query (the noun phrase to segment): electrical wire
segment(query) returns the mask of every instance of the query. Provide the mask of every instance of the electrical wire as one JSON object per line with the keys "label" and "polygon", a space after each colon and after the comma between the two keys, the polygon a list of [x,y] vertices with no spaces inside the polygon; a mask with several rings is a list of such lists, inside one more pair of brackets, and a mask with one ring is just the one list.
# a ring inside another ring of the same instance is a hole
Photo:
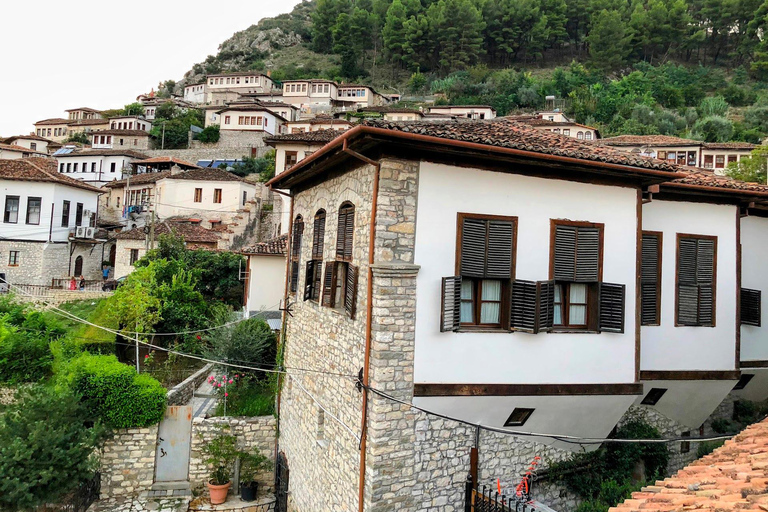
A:
{"label": "electrical wire", "polygon": [[325,407],[308,391],[302,386],[298,379],[296,379],[293,375],[289,374],[289,377],[299,388],[317,404],[317,406],[346,429],[358,442],[361,442],[361,437],[350,427]]}

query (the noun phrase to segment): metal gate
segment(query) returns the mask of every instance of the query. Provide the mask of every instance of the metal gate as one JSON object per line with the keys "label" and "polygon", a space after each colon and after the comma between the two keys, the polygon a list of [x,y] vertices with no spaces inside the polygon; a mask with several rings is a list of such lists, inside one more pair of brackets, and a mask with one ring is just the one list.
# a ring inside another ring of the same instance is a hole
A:
{"label": "metal gate", "polygon": [[155,482],[179,482],[188,480],[192,419],[192,406],[170,406],[166,408],[165,415],[159,426],[155,462]]}
{"label": "metal gate", "polygon": [[280,452],[277,457],[277,463],[275,469],[275,491],[276,503],[275,512],[287,512],[288,506],[289,474],[289,470],[286,458],[284,453]]}

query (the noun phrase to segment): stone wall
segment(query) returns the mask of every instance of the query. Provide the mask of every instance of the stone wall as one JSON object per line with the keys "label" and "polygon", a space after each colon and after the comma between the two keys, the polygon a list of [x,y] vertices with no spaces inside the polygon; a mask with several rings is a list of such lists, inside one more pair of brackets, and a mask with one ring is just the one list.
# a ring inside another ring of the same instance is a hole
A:
{"label": "stone wall", "polygon": [[208,364],[168,391],[167,396],[167,406],[185,405],[190,401],[194,394],[194,392],[205,380],[209,374],[212,364]]}
{"label": "stone wall", "polygon": [[236,149],[242,151],[247,150],[250,157],[251,148],[258,148],[260,157],[266,151],[265,147],[264,138],[270,136],[268,133],[263,132],[228,130],[220,130],[220,138],[218,142],[214,143],[205,143],[195,140],[191,142],[191,149],[214,149],[218,150],[225,149]]}
{"label": "stone wall", "polygon": [[263,156],[270,148],[266,146],[263,141],[265,134],[259,133],[237,132],[226,133],[226,131],[222,131],[220,141],[216,143],[204,143],[193,140],[190,149],[159,149],[143,150],[142,153],[151,157],[166,156],[173,157],[196,164],[200,160],[227,159],[239,159],[244,156],[252,156],[252,149],[256,148],[257,156]]}
{"label": "stone wall", "polygon": [[[103,259],[108,259],[108,255],[103,254],[103,243],[87,244],[80,242],[71,247],[68,243],[25,242],[15,241],[0,241],[0,273],[6,273],[8,282],[15,284],[50,285],[53,278],[64,278],[70,276],[75,267],[75,261],[78,256],[83,258],[83,274],[86,279],[101,279],[101,264]],[[18,266],[12,266],[8,265],[10,251],[18,251]]]}
{"label": "stone wall", "polygon": [[[249,418],[193,418],[189,480],[192,487],[204,486],[210,475],[210,468],[204,463],[201,448],[204,442],[208,441],[223,432],[237,436],[238,449],[257,450],[274,462],[276,431],[276,419],[272,416],[264,416]],[[273,471],[271,469],[261,473],[257,479],[259,483],[259,494],[270,492],[274,489]]]}
{"label": "stone wall", "polygon": [[113,437],[106,441],[101,451],[101,499],[108,499],[140,492],[148,489],[153,485],[155,455],[158,425],[144,428],[121,429],[114,433]]}

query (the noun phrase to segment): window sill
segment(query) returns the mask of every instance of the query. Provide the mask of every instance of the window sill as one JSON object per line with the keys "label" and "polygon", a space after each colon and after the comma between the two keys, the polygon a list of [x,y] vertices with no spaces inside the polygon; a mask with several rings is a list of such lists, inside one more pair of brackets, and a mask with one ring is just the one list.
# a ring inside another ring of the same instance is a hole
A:
{"label": "window sill", "polygon": [[462,327],[456,332],[463,333],[505,333],[509,334],[511,331],[508,329],[501,328],[483,327]]}
{"label": "window sill", "polygon": [[548,332],[554,334],[600,334],[600,331],[592,330],[568,329],[554,329]]}

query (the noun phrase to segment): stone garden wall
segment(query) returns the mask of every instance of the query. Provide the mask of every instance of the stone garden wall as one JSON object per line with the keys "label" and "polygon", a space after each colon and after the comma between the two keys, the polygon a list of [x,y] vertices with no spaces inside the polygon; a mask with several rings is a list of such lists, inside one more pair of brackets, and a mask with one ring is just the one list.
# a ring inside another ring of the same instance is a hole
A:
{"label": "stone garden wall", "polygon": [[208,364],[186,379],[169,390],[167,394],[167,406],[186,405],[193,396],[194,392],[206,379],[211,369],[212,364]]}
{"label": "stone garden wall", "polygon": [[144,428],[121,429],[115,432],[112,438],[106,441],[101,452],[101,499],[108,499],[136,493],[149,489],[153,485],[155,455],[158,425]]}

